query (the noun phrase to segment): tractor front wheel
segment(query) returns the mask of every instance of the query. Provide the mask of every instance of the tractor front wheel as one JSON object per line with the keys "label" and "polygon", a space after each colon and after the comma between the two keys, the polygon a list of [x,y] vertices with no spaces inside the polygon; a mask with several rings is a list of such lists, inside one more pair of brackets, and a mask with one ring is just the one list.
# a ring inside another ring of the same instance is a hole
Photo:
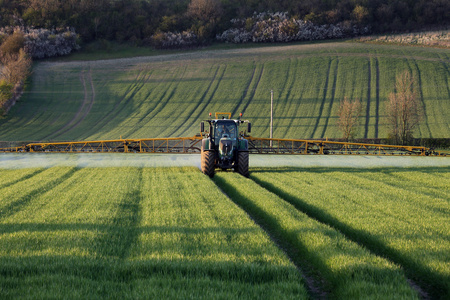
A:
{"label": "tractor front wheel", "polygon": [[239,174],[243,175],[241,176],[249,177],[249,152],[243,151],[242,152],[238,152],[238,158],[237,162],[238,166],[237,170]]}
{"label": "tractor front wheel", "polygon": [[201,154],[201,168],[202,172],[212,178],[214,175],[215,155],[214,151],[202,151]]}

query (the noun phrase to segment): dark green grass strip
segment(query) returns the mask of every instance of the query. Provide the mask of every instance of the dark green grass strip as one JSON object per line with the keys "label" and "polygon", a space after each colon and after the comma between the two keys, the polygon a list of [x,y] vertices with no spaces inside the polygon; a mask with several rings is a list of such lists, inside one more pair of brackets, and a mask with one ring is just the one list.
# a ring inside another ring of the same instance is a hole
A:
{"label": "dark green grass strip", "polygon": [[[351,240],[375,254],[386,258],[403,267],[408,277],[413,280],[433,299],[446,299],[450,294],[450,278],[435,273],[425,266],[414,261],[395,249],[386,245],[368,232],[354,228],[330,214],[313,205],[308,203],[297,196],[287,192],[281,187],[258,178],[254,172],[250,177],[254,182],[281,198],[312,218],[322,223],[332,227],[341,232]],[[294,172],[300,170],[293,168],[285,168],[282,172]],[[311,170],[311,172],[329,171],[327,170],[318,169],[316,170]],[[275,177],[277,171],[264,170],[264,172],[274,172]]]}
{"label": "dark green grass strip", "polygon": [[268,232],[279,241],[282,247],[294,248],[295,251],[287,249],[289,257],[298,265],[308,265],[308,272],[317,279],[324,279],[323,290],[328,292],[331,298],[341,299],[358,298],[371,298],[375,299],[392,298],[417,298],[416,292],[410,288],[401,269],[387,261],[370,253],[363,248],[345,238],[339,231],[310,218],[276,195],[263,188],[250,179],[245,178],[233,173],[219,173],[214,177],[214,181],[236,204],[242,208]]}
{"label": "dark green grass strip", "polygon": [[286,283],[293,280],[291,272],[287,272],[283,267],[275,266],[263,268],[255,264],[238,264],[231,262],[223,262],[205,263],[170,260],[151,260],[135,262],[122,263],[112,260],[101,260],[67,256],[63,257],[34,256],[23,258],[0,258],[0,299],[30,298],[37,299],[153,299],[307,299],[303,297],[297,298],[301,293],[297,286],[287,287]]}

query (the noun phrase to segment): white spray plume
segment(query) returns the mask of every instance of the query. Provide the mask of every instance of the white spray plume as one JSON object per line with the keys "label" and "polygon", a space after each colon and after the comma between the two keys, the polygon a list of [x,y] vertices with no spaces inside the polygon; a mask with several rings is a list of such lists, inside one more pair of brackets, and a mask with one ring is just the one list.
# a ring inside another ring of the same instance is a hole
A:
{"label": "white spray plume", "polygon": [[[57,153],[5,153],[0,155],[0,168],[6,169],[35,168],[39,167],[46,168],[57,166],[82,167],[91,167],[95,168],[102,167],[183,167],[190,166],[200,168],[200,154],[141,154],[111,153],[79,153],[75,154]],[[310,155],[250,155],[250,167],[338,167],[365,168],[388,167],[429,167],[450,166],[450,159],[441,157],[391,156],[364,156]]]}

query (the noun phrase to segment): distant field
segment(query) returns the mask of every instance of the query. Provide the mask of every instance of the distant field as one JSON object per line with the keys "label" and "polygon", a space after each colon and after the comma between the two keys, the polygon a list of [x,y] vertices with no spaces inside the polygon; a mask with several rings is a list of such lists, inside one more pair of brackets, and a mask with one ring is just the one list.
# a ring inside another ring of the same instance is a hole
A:
{"label": "distant field", "polygon": [[450,88],[450,52],[446,49],[378,45],[339,42],[323,43],[212,50],[100,61],[86,61],[40,62],[35,65],[31,86],[20,101],[5,119],[0,119],[0,141],[90,140],[94,139],[141,138],[191,136],[199,132],[199,121],[206,119],[209,112],[230,111],[236,118],[241,111],[253,124],[253,136],[269,137],[270,109],[270,90],[274,89],[274,138],[334,138],[342,136],[336,126],[338,102],[345,97],[360,99],[363,103],[363,111],[357,133],[358,138],[387,138],[386,116],[384,110],[388,94],[394,90],[395,75],[409,69],[417,79],[418,89],[425,117],[415,136],[425,138],[448,138],[450,134]]}
{"label": "distant field", "polygon": [[218,172],[212,181],[195,167],[171,168],[119,167],[82,168],[56,165],[48,168],[0,169],[0,298],[7,298],[178,298],[301,299],[323,297],[342,299],[417,299],[420,292],[434,298],[447,298],[449,294],[450,252],[448,225],[450,186],[449,167],[433,168],[387,168],[365,169],[339,168],[252,168],[249,180],[232,172]]}

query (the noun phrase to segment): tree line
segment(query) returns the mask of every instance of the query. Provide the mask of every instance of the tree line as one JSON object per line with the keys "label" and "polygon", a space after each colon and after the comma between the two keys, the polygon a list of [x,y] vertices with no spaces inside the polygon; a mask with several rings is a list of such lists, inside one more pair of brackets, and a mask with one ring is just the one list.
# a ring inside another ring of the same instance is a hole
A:
{"label": "tree line", "polygon": [[194,33],[202,43],[212,41],[217,35],[232,27],[231,20],[250,18],[254,13],[269,12],[286,12],[293,18],[311,22],[317,25],[330,25],[370,27],[372,33],[399,32],[439,26],[447,26],[450,19],[450,2],[446,0],[278,0],[261,1],[257,0],[44,0],[0,0],[0,27],[11,26],[20,26],[51,29],[73,27],[85,43],[99,39],[123,42],[127,41],[139,44],[151,43],[152,36],[165,32],[179,33],[187,31]]}

